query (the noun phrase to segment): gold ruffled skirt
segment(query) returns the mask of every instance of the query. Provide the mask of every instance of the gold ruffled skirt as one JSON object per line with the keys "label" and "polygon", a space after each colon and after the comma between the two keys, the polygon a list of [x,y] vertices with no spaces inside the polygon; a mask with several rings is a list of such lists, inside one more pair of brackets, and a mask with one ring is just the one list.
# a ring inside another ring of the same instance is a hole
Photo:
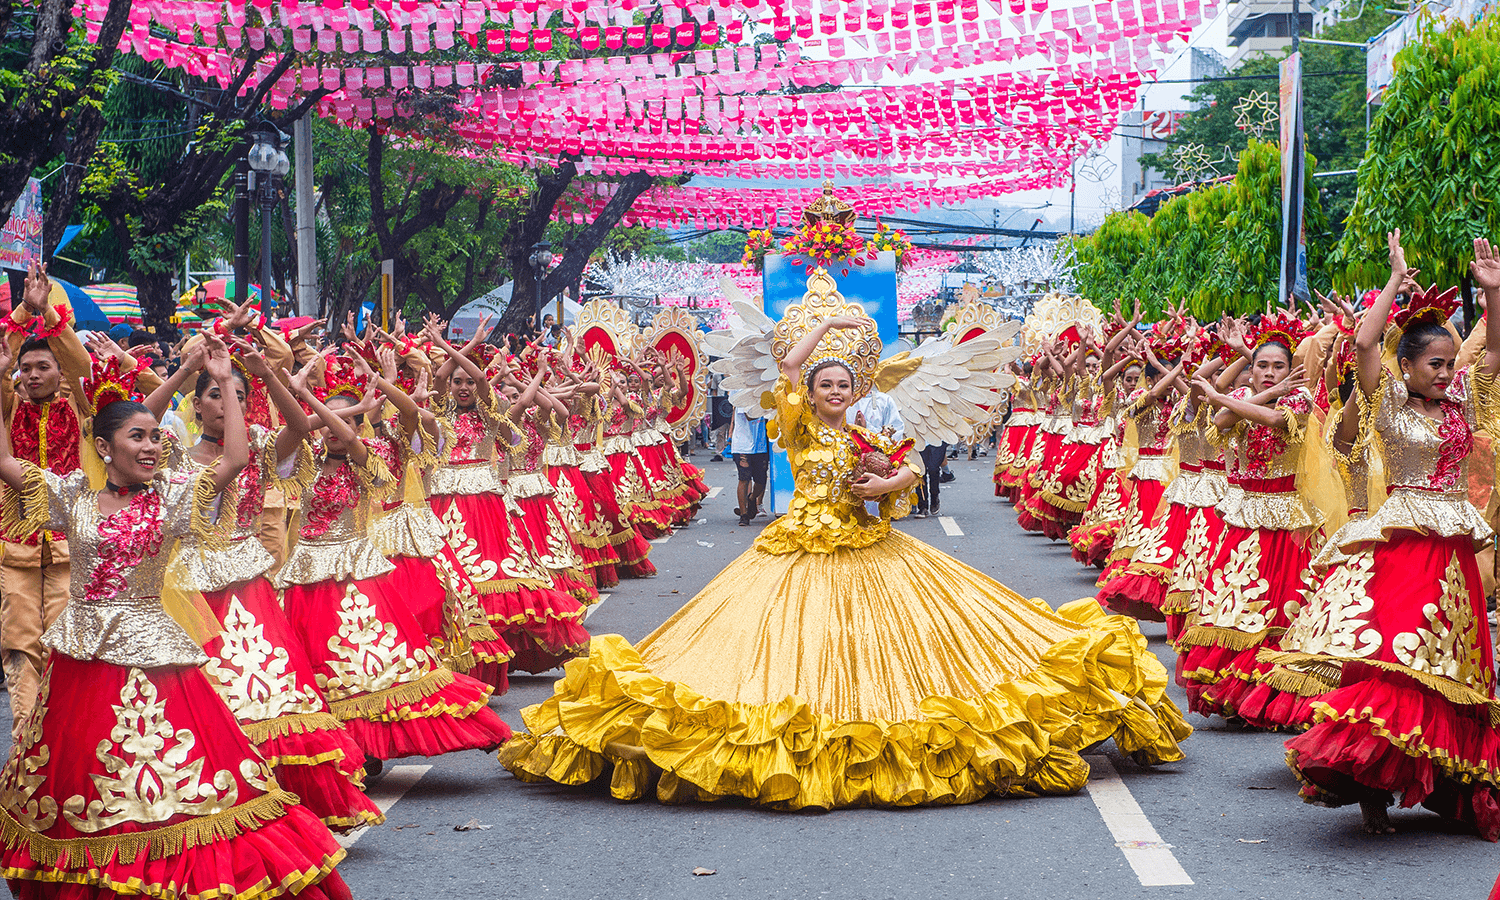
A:
{"label": "gold ruffled skirt", "polygon": [[523,781],[584,785],[611,770],[611,792],[619,799],[639,799],[653,788],[663,803],[741,797],[779,809],[968,803],[992,794],[1068,793],[1083,787],[1089,771],[1077,752],[1108,737],[1145,764],[1180,760],[1178,742],[1192,732],[1165,693],[1167,674],[1130,618],[1106,615],[1091,598],[1052,611],[1040,600],[1027,600],[979,572],[898,530],[866,549],[775,555],[751,548],[636,649],[614,634],[593,638],[588,656],[570,661],[551,699],[522,711],[527,730],[503,748],[500,761]]}

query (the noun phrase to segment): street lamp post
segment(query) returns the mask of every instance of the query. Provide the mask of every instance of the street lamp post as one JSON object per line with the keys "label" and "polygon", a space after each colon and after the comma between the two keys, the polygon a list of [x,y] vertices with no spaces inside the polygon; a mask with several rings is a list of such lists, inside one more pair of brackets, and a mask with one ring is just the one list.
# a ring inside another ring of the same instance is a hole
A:
{"label": "street lamp post", "polygon": [[252,179],[251,190],[256,192],[261,208],[261,307],[263,314],[268,310],[272,275],[271,254],[271,216],[275,198],[275,180],[286,175],[290,169],[290,162],[286,154],[280,147],[280,135],[273,129],[260,131],[247,155]]}
{"label": "street lamp post", "polygon": [[554,257],[550,242],[541,241],[533,245],[529,258],[529,262],[533,270],[535,287],[534,300],[534,313],[537,327],[540,328],[542,317],[542,307],[543,303],[542,288],[543,277],[546,270],[551,264]]}

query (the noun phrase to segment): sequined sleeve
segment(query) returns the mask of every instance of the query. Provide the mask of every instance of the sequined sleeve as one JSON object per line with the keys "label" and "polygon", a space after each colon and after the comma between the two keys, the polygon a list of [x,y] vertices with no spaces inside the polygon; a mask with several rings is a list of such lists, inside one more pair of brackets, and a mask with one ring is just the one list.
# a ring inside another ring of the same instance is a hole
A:
{"label": "sequined sleeve", "polygon": [[24,460],[19,460],[23,470],[23,481],[20,491],[6,485],[0,505],[0,518],[7,534],[28,534],[45,528],[60,532],[68,532],[74,518],[72,509],[81,494],[88,489],[87,475],[81,469],[64,477]]}
{"label": "sequined sleeve", "polygon": [[169,538],[181,537],[191,533],[201,538],[217,535],[221,493],[216,489],[213,469],[194,467],[190,469],[166,470],[153,483],[162,499],[163,534]]}
{"label": "sequined sleeve", "polygon": [[276,453],[280,437],[285,426],[271,430],[252,425],[252,443],[256,440],[256,431],[260,432],[259,455],[263,484],[267,487],[275,487],[292,494],[298,493],[312,483],[317,473],[317,465],[311,446],[305,441],[299,441],[291,455],[278,460]]}
{"label": "sequined sleeve", "polygon": [[1467,370],[1470,380],[1473,399],[1473,416],[1475,426],[1484,430],[1493,438],[1500,437],[1500,409],[1496,408],[1500,400],[1496,387],[1496,377],[1487,373],[1480,368],[1476,367]]}
{"label": "sequined sleeve", "polygon": [[1305,390],[1300,389],[1276,401],[1276,409],[1284,418],[1283,429],[1286,433],[1286,440],[1292,444],[1300,443],[1304,439],[1307,425],[1313,407],[1311,397]]}
{"label": "sequined sleeve", "polygon": [[776,435],[778,443],[783,449],[789,451],[807,446],[809,441],[808,427],[812,414],[807,396],[800,385],[794,386],[784,375],[779,377],[773,389],[776,414]]}
{"label": "sequined sleeve", "polygon": [[389,441],[382,440],[361,439],[367,450],[365,462],[361,465],[353,465],[351,460],[351,467],[360,485],[362,492],[377,502],[383,502],[396,485],[397,480],[395,472],[399,471],[399,462],[396,451]]}

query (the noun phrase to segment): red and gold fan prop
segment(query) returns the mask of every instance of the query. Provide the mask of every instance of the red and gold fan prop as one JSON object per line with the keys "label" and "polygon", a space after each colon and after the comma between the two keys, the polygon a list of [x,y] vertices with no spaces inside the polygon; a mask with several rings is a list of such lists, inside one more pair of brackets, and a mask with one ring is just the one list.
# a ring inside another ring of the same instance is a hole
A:
{"label": "red and gold fan prop", "polygon": [[581,357],[592,357],[597,359],[602,356],[612,360],[624,356],[630,356],[636,348],[638,330],[627,313],[620,306],[603,299],[595,299],[584,304],[573,326],[576,342],[575,352]]}
{"label": "red and gold fan prop", "polygon": [[663,411],[665,425],[670,428],[673,439],[679,442],[686,440],[692,425],[702,419],[706,411],[707,397],[707,360],[701,348],[697,319],[681,308],[669,308],[659,312],[641,336],[642,345],[654,348],[666,361],[678,356],[686,362],[686,390],[681,400],[671,408]]}

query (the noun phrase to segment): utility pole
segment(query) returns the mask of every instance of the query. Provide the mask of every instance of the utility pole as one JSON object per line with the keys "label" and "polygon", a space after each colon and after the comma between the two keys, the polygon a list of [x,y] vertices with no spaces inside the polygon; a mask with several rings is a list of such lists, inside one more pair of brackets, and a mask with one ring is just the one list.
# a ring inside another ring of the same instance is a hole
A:
{"label": "utility pole", "polygon": [[249,248],[249,170],[248,160],[241,150],[241,155],[236,164],[234,178],[234,266],[235,283],[233,303],[240,306],[247,300],[250,277]]}
{"label": "utility pole", "polygon": [[308,112],[294,124],[294,158],[298,271],[297,276],[297,309],[300,315],[317,317],[319,313],[316,248],[315,207],[311,119],[312,113]]}

